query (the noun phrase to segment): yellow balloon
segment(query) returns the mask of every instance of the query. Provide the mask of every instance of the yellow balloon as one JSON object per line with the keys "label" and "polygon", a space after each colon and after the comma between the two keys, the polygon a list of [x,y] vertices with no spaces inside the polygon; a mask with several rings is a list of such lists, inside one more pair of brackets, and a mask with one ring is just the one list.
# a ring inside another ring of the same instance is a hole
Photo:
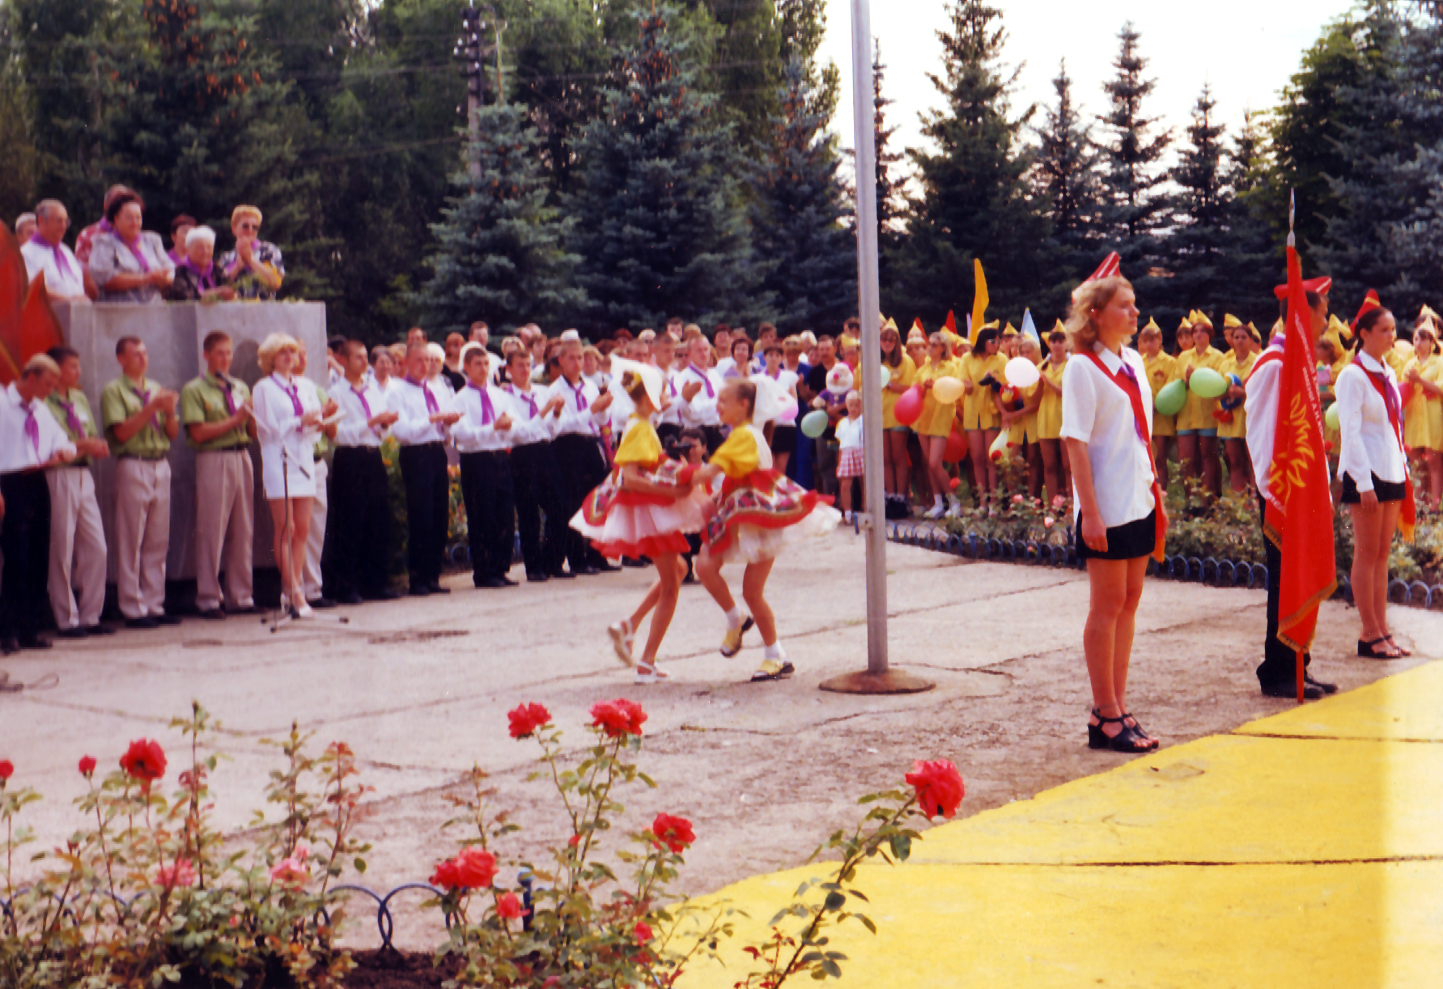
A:
{"label": "yellow balloon", "polygon": [[944,376],[939,378],[934,382],[932,391],[936,401],[944,405],[955,403],[963,394],[963,384],[953,376]]}

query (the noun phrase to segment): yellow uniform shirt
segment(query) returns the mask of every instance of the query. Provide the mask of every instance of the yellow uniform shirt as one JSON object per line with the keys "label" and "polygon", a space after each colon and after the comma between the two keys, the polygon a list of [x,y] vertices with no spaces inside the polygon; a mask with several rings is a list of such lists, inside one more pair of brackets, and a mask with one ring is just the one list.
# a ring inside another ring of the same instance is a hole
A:
{"label": "yellow uniform shirt", "polygon": [[971,354],[961,359],[961,380],[973,382],[974,390],[962,400],[964,428],[970,430],[999,428],[1000,416],[994,401],[994,391],[980,382],[990,374],[994,379],[1005,384],[1003,372],[1008,358],[1000,352],[989,357]]}
{"label": "yellow uniform shirt", "polygon": [[[1159,350],[1157,355],[1150,357],[1143,357],[1153,400],[1163,387],[1180,377],[1176,358]],[[1152,437],[1170,437],[1176,434],[1176,415],[1163,415],[1154,409]]]}
{"label": "yellow uniform shirt", "polygon": [[[947,437],[951,432],[955,419],[958,402],[944,404],[937,401],[933,390],[928,389],[924,394],[924,403],[921,413],[912,428],[920,436],[934,436]],[[915,374],[915,383],[933,382],[943,377],[960,377],[959,360],[950,358],[935,365],[930,358]]]}
{"label": "yellow uniform shirt", "polygon": [[[1038,440],[1038,424],[1039,410],[1035,410],[1012,422],[1009,428],[1009,442],[1019,446],[1026,442],[1032,443]],[[1038,391],[1043,387],[1040,381],[1025,389],[1015,389],[1017,396],[1026,404],[1031,404]]]}
{"label": "yellow uniform shirt", "polygon": [[[1189,389],[1186,403],[1175,419],[1177,431],[1215,430],[1220,425],[1212,413],[1217,407],[1217,400],[1203,399]],[[1179,377],[1185,377],[1188,369],[1207,368],[1218,370],[1225,356],[1221,351],[1209,346],[1201,356],[1192,348],[1178,355],[1176,359]]]}
{"label": "yellow uniform shirt", "polygon": [[[1228,352],[1218,369],[1223,376],[1237,375],[1244,386],[1261,352],[1250,352],[1247,358],[1240,363],[1233,352]],[[1243,403],[1232,409],[1233,419],[1231,423],[1218,423],[1218,438],[1235,439],[1246,439],[1246,417]]]}
{"label": "yellow uniform shirt", "polygon": [[654,467],[664,458],[664,451],[658,435],[648,419],[639,417],[633,414],[628,423],[626,431],[613,459],[614,466],[618,468],[634,464],[649,468]]}
{"label": "yellow uniform shirt", "polygon": [[[1412,395],[1404,409],[1405,445],[1414,450],[1443,450],[1443,399],[1427,395],[1422,388],[1415,385],[1411,389]],[[1414,359],[1404,369],[1400,377],[1400,385],[1406,386],[1409,372],[1416,367],[1422,379],[1436,385],[1443,384],[1443,357],[1435,353],[1424,360]]]}
{"label": "yellow uniform shirt", "polygon": [[[910,386],[915,383],[917,368],[911,357],[904,353],[898,366],[892,367],[884,363],[891,375],[890,383]],[[882,390],[883,413],[883,429],[891,429],[901,426],[894,413],[896,403],[903,393],[886,388]]]}
{"label": "yellow uniform shirt", "polygon": [[709,458],[709,463],[720,468],[727,478],[734,480],[743,480],[759,468],[761,459],[755,438],[750,429],[739,427],[732,430],[728,437]]}
{"label": "yellow uniform shirt", "polygon": [[[1046,387],[1040,382],[1038,386],[1043,388],[1042,396],[1037,413],[1037,438],[1043,440],[1060,440],[1062,423],[1062,397],[1060,392]],[[1050,358],[1040,368],[1042,377],[1060,389],[1067,360],[1054,365]]]}

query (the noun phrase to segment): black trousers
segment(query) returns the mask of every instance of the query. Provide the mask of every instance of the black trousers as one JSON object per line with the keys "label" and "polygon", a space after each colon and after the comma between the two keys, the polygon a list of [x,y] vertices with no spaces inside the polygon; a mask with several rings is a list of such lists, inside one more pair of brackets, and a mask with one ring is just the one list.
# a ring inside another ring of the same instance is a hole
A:
{"label": "black trousers", "polygon": [[388,586],[391,514],[389,504],[389,485],[380,449],[368,447],[337,447],[329,479],[330,495],[327,541],[331,552],[333,578],[336,594],[343,597],[355,593],[370,598],[379,597]]}
{"label": "black trousers", "polygon": [[505,577],[512,563],[516,520],[514,490],[510,460],[506,451],[460,453],[461,481],[468,525],[468,541],[474,581],[478,583],[493,577]]}
{"label": "black trousers", "polygon": [[405,486],[408,520],[408,568],[412,585],[431,586],[439,583],[448,529],[449,487],[445,449],[440,442],[401,447],[399,460]]}
{"label": "black trousers", "polygon": [[36,637],[50,606],[48,598],[48,573],[51,507],[48,487],[43,470],[0,475],[0,493],[5,503],[5,514],[0,526],[0,552],[3,556],[3,569],[0,573],[0,639],[30,641]]}
{"label": "black trousers", "polygon": [[[1267,685],[1282,683],[1293,684],[1296,679],[1296,652],[1277,639],[1279,623],[1279,606],[1282,564],[1280,551],[1266,536],[1263,540],[1265,549],[1265,562],[1268,572],[1267,595],[1267,628],[1263,662],[1257,667],[1256,672],[1260,684]],[[1260,494],[1259,499],[1260,526],[1265,515],[1266,501]],[[1305,654],[1305,667],[1311,662],[1311,654]]]}
{"label": "black trousers", "polygon": [[[528,575],[548,574],[561,568],[570,516],[563,513],[565,500],[551,442],[543,441],[513,448],[510,460],[518,526],[525,569]],[[542,515],[545,519],[545,539],[542,538]]]}
{"label": "black trousers", "polygon": [[564,514],[566,557],[573,573],[580,573],[587,565],[596,566],[604,562],[604,558],[589,544],[584,536],[569,526],[569,521],[580,508],[587,495],[603,481],[608,473],[605,459],[599,442],[595,437],[575,433],[559,436],[552,443],[563,484],[565,497]]}

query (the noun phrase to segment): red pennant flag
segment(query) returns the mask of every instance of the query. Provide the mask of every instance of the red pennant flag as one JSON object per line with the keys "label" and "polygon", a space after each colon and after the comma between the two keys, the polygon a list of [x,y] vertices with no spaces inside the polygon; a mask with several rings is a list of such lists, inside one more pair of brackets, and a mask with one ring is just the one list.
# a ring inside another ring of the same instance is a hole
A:
{"label": "red pennant flag", "polygon": [[945,330],[956,336],[957,334],[957,326],[955,320],[955,316],[953,311],[949,309],[944,325]]}
{"label": "red pennant flag", "polygon": [[1331,596],[1336,586],[1336,565],[1333,532],[1333,516],[1320,401],[1317,389],[1315,356],[1309,325],[1311,317],[1296,249],[1287,247],[1288,302],[1273,458],[1269,476],[1264,525],[1265,536],[1279,548],[1281,559],[1278,639],[1298,653],[1298,684],[1301,703],[1303,684],[1303,656],[1314,640],[1319,604]]}

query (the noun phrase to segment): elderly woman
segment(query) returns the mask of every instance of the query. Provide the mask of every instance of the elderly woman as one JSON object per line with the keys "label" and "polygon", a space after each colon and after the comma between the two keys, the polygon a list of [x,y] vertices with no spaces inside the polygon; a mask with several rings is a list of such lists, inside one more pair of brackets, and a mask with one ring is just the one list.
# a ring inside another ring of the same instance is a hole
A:
{"label": "elderly woman", "polygon": [[166,253],[160,235],[143,230],[143,206],[139,197],[130,191],[115,195],[106,208],[105,217],[112,230],[97,233],[93,240],[88,264],[90,273],[99,290],[98,303],[161,303],[174,278],[174,264]]}
{"label": "elderly woman", "polygon": [[14,231],[17,242],[24,244],[36,233],[38,226],[37,215],[31,212],[21,213],[15,222]]}
{"label": "elderly woman", "polygon": [[231,219],[231,228],[236,240],[236,248],[222,255],[218,262],[224,273],[224,280],[234,286],[238,298],[249,300],[274,300],[285,276],[285,269],[280,249],[273,244],[259,239],[262,214],[256,206],[242,205],[234,208]]}
{"label": "elderly woman", "polygon": [[309,617],[312,613],[303,591],[303,571],[309,534],[312,504],[316,491],[314,447],[320,432],[322,414],[315,388],[300,388],[296,372],[299,354],[299,342],[287,334],[273,333],[262,342],[256,359],[264,376],[253,388],[254,416],[261,448],[264,493],[270,507],[273,525],[275,558],[282,575],[282,610],[289,610],[293,617]]}
{"label": "elderly woman", "polygon": [[175,277],[168,293],[169,301],[229,301],[235,299],[235,290],[227,285],[220,284],[213,261],[213,253],[216,234],[210,227],[194,226],[189,231],[184,242],[185,254],[182,261],[175,270]]}

